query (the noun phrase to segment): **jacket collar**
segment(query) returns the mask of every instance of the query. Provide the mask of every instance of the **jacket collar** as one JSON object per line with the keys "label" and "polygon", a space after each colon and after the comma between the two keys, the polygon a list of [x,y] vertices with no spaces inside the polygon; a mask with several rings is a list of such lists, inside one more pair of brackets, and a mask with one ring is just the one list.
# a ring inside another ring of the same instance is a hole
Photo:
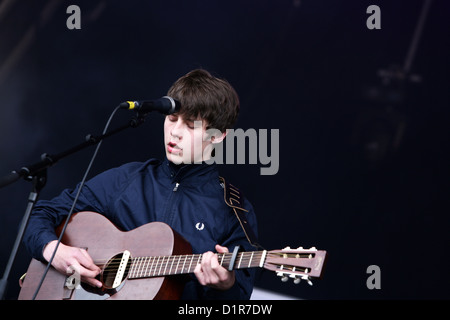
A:
{"label": "jacket collar", "polygon": [[167,176],[175,183],[176,182],[180,183],[183,182],[191,184],[204,183],[208,180],[212,179],[216,179],[218,182],[219,176],[217,164],[208,164],[204,162],[197,164],[186,164],[176,165],[165,158],[162,164],[162,169]]}

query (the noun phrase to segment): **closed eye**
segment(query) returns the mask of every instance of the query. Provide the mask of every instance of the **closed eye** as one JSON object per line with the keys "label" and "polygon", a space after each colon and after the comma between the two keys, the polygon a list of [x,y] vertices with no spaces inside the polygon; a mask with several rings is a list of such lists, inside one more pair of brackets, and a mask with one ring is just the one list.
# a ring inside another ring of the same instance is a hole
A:
{"label": "closed eye", "polygon": [[169,115],[167,116],[169,121],[174,122],[176,122],[178,119],[178,115],[174,114]]}

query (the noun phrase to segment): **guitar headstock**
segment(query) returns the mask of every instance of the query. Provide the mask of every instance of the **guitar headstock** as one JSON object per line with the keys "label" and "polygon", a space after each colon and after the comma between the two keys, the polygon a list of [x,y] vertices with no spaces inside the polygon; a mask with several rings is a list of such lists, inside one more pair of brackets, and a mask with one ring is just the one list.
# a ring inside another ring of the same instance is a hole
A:
{"label": "guitar headstock", "polygon": [[301,280],[306,280],[312,286],[311,278],[319,278],[321,275],[326,256],[326,251],[318,250],[314,247],[307,249],[300,247],[296,249],[291,249],[289,246],[281,250],[276,250],[268,251],[263,268],[276,272],[277,276],[280,276],[282,281],[286,282],[289,278],[293,279],[295,284],[299,284]]}

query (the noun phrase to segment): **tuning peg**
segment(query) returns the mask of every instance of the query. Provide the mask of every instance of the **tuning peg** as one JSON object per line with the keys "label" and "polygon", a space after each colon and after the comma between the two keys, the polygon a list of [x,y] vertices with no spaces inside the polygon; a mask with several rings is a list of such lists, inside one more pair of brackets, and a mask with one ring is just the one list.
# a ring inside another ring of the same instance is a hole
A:
{"label": "tuning peg", "polygon": [[282,272],[277,272],[277,276],[281,277],[281,281],[283,282],[287,282],[289,277],[288,276],[288,275]]}
{"label": "tuning peg", "polygon": [[286,247],[281,251],[286,251],[291,250],[290,246],[288,246]]}
{"label": "tuning peg", "polygon": [[310,249],[306,249],[301,246],[299,247],[295,250],[306,251],[317,251],[316,247],[311,247]]}
{"label": "tuning peg", "polygon": [[299,284],[301,282],[301,278],[300,277],[296,277],[293,282],[295,283],[293,284]]}
{"label": "tuning peg", "polygon": [[303,278],[302,279],[307,281],[307,282],[311,287],[313,284],[310,277],[305,275],[301,277]]}

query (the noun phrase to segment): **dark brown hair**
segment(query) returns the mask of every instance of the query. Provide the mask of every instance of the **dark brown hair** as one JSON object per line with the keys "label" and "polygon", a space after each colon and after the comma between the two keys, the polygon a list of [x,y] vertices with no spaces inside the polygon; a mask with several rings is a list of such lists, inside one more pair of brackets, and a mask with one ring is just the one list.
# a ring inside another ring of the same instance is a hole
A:
{"label": "dark brown hair", "polygon": [[194,120],[200,118],[207,121],[207,128],[212,128],[217,129],[223,132],[227,129],[232,128],[237,119],[239,112],[239,99],[235,90],[226,80],[217,78],[211,75],[208,71],[202,69],[198,69],[190,72],[178,79],[169,90],[167,95],[179,101],[181,104],[179,115],[187,120]]}

